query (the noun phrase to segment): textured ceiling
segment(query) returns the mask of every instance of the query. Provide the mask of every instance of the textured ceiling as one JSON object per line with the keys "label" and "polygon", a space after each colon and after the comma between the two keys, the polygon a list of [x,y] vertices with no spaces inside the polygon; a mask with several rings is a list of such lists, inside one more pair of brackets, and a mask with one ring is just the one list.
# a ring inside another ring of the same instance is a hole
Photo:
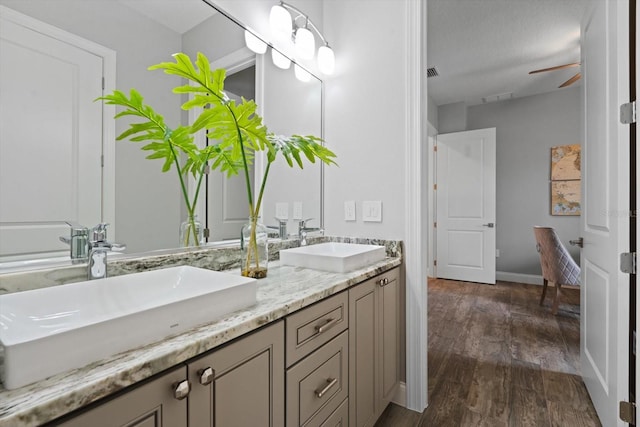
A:
{"label": "textured ceiling", "polygon": [[588,0],[428,0],[428,33],[427,66],[437,68],[439,76],[427,79],[429,95],[437,105],[459,102],[474,105],[482,103],[482,98],[512,92],[514,98],[553,91],[577,72],[580,68],[572,68],[530,75],[528,71],[580,61],[580,24],[588,8]]}

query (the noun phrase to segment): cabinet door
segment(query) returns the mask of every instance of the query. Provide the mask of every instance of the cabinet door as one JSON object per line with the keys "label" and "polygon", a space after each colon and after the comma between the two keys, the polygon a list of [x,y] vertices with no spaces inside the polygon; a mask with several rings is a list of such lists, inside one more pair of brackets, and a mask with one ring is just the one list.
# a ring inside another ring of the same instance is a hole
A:
{"label": "cabinet door", "polygon": [[398,269],[395,269],[376,278],[376,282],[378,286],[377,292],[379,337],[378,343],[379,371],[380,376],[378,385],[380,394],[378,413],[380,415],[393,398],[399,385],[400,323],[400,282]]}
{"label": "cabinet door", "polygon": [[242,427],[246,426],[259,427],[275,427],[284,426],[284,327],[282,321],[242,338],[193,362],[188,365],[189,377],[193,384],[188,404],[190,427]]}
{"label": "cabinet door", "polygon": [[87,411],[67,421],[57,425],[64,427],[158,427],[187,427],[187,399],[178,400],[174,394],[174,386],[187,380],[187,368],[183,365],[155,379],[140,386],[135,386],[132,390]]}
{"label": "cabinet door", "polygon": [[395,268],[350,289],[349,294],[350,367],[349,412],[350,426],[373,426],[396,393],[399,382],[400,326],[400,286],[399,269]]}
{"label": "cabinet door", "polygon": [[375,281],[369,280],[349,290],[349,350],[350,354],[349,367],[349,425],[353,427],[372,426],[376,420],[376,400],[377,396],[375,382],[376,375],[378,346],[376,334],[376,315],[377,307],[375,295],[376,285]]}

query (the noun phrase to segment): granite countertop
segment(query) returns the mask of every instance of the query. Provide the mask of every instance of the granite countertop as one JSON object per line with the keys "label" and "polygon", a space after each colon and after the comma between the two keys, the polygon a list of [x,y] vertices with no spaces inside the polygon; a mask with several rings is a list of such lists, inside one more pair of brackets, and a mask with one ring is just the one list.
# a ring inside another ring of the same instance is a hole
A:
{"label": "granite countertop", "polygon": [[386,259],[368,267],[348,273],[333,273],[296,267],[282,266],[277,262],[270,262],[268,277],[258,282],[257,303],[248,309],[238,311],[222,319],[156,343],[122,353],[79,369],[56,375],[40,382],[10,391],[0,387],[0,427],[15,427],[39,425],[54,419],[190,359],[213,348],[347,288],[400,265],[402,261],[401,257],[387,257]]}

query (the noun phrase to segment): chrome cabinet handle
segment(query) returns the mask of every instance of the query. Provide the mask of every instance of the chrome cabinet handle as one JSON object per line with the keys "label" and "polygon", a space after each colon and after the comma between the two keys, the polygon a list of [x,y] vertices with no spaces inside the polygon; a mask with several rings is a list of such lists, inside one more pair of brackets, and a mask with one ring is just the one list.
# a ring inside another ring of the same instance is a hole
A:
{"label": "chrome cabinet handle", "polygon": [[327,385],[325,387],[320,390],[316,390],[315,393],[316,397],[321,398],[338,382],[338,378],[330,379],[330,378],[325,381],[327,381]]}
{"label": "chrome cabinet handle", "polygon": [[174,398],[178,400],[182,400],[187,397],[191,390],[191,383],[187,380],[182,380],[184,381],[177,382],[172,385],[174,396]]}
{"label": "chrome cabinet handle", "polygon": [[316,331],[317,331],[315,335],[318,335],[323,333],[332,328],[338,322],[339,318],[330,318],[328,319],[327,319],[326,323],[320,326],[315,327]]}
{"label": "chrome cabinet handle", "polygon": [[202,385],[208,385],[213,382],[214,376],[214,372],[212,368],[211,367],[207,367],[199,370],[198,369],[197,374],[199,378],[199,383]]}
{"label": "chrome cabinet handle", "polygon": [[383,278],[378,281],[379,286],[383,287],[390,283],[389,279],[387,278]]}
{"label": "chrome cabinet handle", "polygon": [[569,241],[570,245],[575,246],[579,246],[577,247],[583,248],[584,241],[583,237],[580,237],[576,240],[571,240]]}
{"label": "chrome cabinet handle", "polygon": [[482,224],[483,227],[494,228],[495,224],[493,223],[489,223],[485,224]]}

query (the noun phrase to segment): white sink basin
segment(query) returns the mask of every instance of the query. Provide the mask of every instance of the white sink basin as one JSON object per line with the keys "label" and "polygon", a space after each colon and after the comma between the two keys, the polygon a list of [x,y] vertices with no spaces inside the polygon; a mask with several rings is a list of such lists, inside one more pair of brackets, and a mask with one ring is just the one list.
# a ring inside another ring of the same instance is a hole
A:
{"label": "white sink basin", "polygon": [[255,279],[192,267],[184,266],[164,269],[4,295],[0,295],[0,343],[4,348],[4,362],[2,377],[5,388],[12,389],[46,378],[52,375],[89,364],[120,352],[148,344],[212,321],[232,312],[255,304],[257,287]]}
{"label": "white sink basin", "polygon": [[280,251],[280,256],[281,264],[342,273],[352,271],[383,260],[386,255],[384,246],[357,244],[330,242],[283,250]]}

